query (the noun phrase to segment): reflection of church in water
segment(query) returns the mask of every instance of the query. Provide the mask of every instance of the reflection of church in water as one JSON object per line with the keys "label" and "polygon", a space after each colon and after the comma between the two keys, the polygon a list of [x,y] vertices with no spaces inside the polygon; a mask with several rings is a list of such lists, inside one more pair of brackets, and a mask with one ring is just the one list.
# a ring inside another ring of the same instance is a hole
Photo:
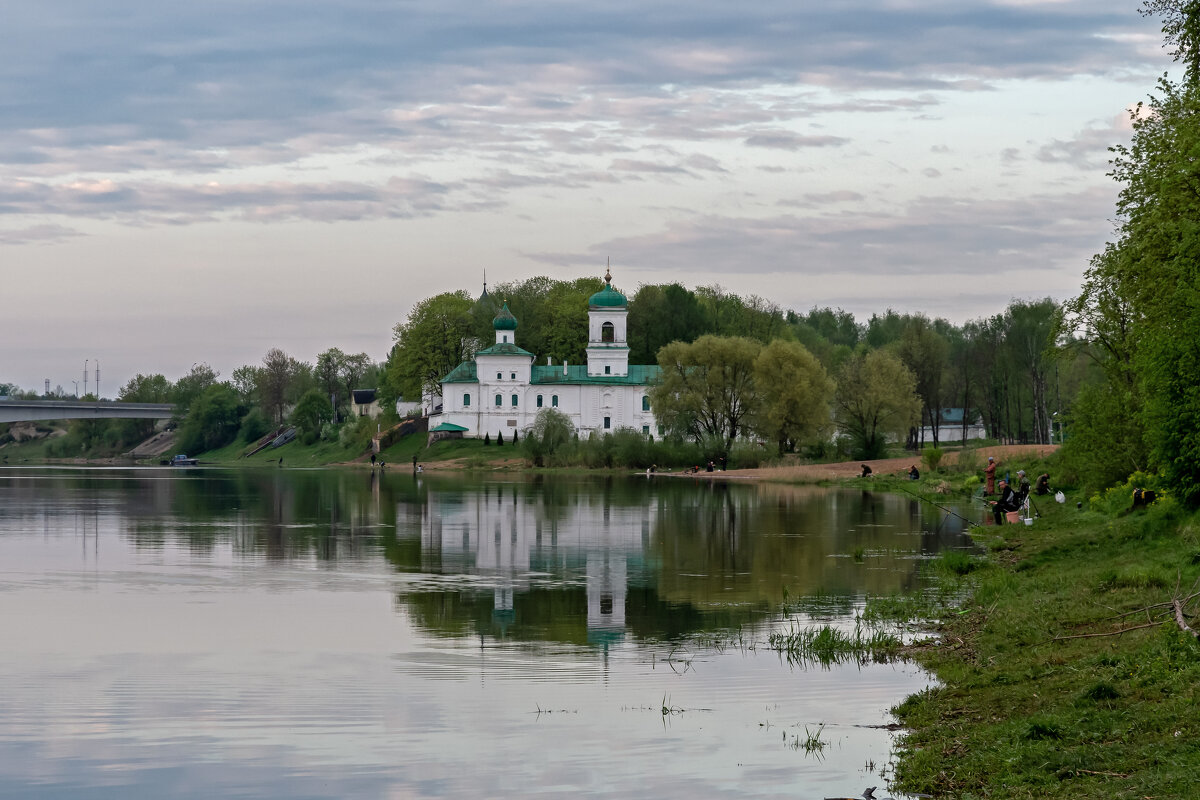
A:
{"label": "reflection of church in water", "polygon": [[576,596],[581,584],[586,596],[586,627],[588,643],[607,643],[623,638],[626,627],[626,603],[630,579],[644,575],[644,560],[657,511],[655,505],[615,506],[591,493],[579,493],[551,504],[515,485],[495,484],[470,493],[430,491],[421,520],[422,567],[430,573],[472,575],[482,593],[489,588],[493,595],[493,621],[502,629],[514,620],[516,596],[547,587],[566,587]]}

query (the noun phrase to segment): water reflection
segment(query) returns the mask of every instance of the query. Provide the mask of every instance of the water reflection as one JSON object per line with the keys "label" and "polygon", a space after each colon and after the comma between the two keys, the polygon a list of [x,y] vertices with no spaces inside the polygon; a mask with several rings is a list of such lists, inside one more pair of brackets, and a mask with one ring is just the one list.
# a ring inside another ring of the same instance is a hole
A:
{"label": "water reflection", "polygon": [[[921,561],[941,548],[967,546],[960,520],[906,498],[825,488],[730,484],[677,478],[492,480],[358,471],[9,469],[0,476],[0,678],[0,796],[206,797],[215,793],[267,797],[519,797],[535,791],[618,797],[638,791],[665,798],[853,795],[880,780],[862,765],[887,763],[889,735],[855,725],[887,722],[886,708],[927,681],[909,665],[874,665],[798,673],[774,653],[744,647],[714,648],[705,643],[737,637],[752,644],[780,625],[782,599],[812,598],[813,614],[846,621],[867,594],[888,594],[919,585]],[[787,747],[788,735],[826,722],[830,747],[816,760]],[[666,697],[679,714],[658,713]]]}

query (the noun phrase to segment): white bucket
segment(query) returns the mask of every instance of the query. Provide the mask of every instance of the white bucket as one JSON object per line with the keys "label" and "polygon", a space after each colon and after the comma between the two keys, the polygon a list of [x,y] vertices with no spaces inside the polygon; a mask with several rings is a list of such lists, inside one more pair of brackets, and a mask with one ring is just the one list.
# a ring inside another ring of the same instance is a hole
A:
{"label": "white bucket", "polygon": [[1032,526],[1033,522],[1033,518],[1031,517],[1028,517],[1024,518],[1024,524],[1027,526]]}

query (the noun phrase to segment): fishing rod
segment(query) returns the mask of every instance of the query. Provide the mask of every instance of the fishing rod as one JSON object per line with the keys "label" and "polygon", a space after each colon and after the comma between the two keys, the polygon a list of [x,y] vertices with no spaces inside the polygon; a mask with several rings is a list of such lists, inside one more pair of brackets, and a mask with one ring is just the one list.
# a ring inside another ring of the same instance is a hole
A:
{"label": "fishing rod", "polygon": [[973,526],[980,527],[984,527],[979,523],[974,521],[943,505],[927,497],[918,494],[907,489],[901,485],[896,487],[905,493],[917,499],[931,504],[947,513],[956,517]]}

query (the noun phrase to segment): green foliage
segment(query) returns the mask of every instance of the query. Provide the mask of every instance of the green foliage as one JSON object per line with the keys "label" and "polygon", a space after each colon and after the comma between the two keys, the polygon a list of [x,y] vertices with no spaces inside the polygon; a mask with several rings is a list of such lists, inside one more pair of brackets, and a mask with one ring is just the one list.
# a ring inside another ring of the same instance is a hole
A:
{"label": "green foliage", "polygon": [[250,410],[242,420],[239,436],[244,442],[249,443],[255,442],[271,432],[272,427],[264,412],[261,408],[255,407]]}
{"label": "green foliage", "polygon": [[657,356],[662,371],[660,383],[650,389],[650,400],[656,416],[669,428],[685,431],[698,442],[706,435],[723,439],[722,453],[727,453],[753,411],[756,398],[754,387],[754,364],[761,348],[758,342],[747,338],[705,335],[690,344],[675,342],[664,347]]}
{"label": "green foliage", "polygon": [[796,444],[827,439],[831,429],[830,404],[834,389],[833,383],[818,360],[802,344],[776,339],[763,347],[754,361],[755,411],[753,426],[766,438],[777,443],[779,453],[796,448]]}
{"label": "green foliage", "polygon": [[492,343],[494,337],[473,330],[472,301],[465,291],[438,294],[419,302],[413,308],[406,322],[394,327],[395,344],[390,355],[385,380],[380,388],[380,402],[393,407],[397,398],[415,399],[421,397],[423,390],[440,391],[440,380],[469,356],[481,341],[485,347]]}
{"label": "green foliage", "polygon": [[937,470],[944,456],[944,451],[936,447],[924,449],[921,454],[923,462],[927,470],[931,472]]}
{"label": "green foliage", "polygon": [[527,433],[522,442],[523,452],[532,464],[539,467],[554,463],[554,459],[563,452],[573,441],[575,430],[569,418],[564,414],[553,408],[543,408],[538,412],[533,425]]}
{"label": "green foliage", "polygon": [[206,363],[194,364],[188,374],[181,378],[175,383],[171,395],[171,401],[177,405],[176,416],[181,419],[187,415],[193,402],[198,398],[208,389],[216,384],[219,374]]}
{"label": "green foliage", "polygon": [[851,437],[856,459],[874,459],[882,456],[885,451],[888,435],[901,438],[916,421],[920,412],[920,401],[915,392],[916,381],[910,370],[894,355],[887,351],[875,350],[858,353],[844,364],[838,376],[835,398],[835,412],[840,428]]}
{"label": "green foliage", "polygon": [[190,410],[180,427],[177,442],[179,451],[193,455],[228,445],[236,438],[244,408],[240,405],[237,391],[227,383],[216,383],[205,389],[191,404]]}
{"label": "green foliage", "polygon": [[320,435],[322,426],[333,419],[333,409],[328,398],[321,389],[309,389],[300,399],[290,416],[289,421],[304,436],[311,435],[316,438]]}

